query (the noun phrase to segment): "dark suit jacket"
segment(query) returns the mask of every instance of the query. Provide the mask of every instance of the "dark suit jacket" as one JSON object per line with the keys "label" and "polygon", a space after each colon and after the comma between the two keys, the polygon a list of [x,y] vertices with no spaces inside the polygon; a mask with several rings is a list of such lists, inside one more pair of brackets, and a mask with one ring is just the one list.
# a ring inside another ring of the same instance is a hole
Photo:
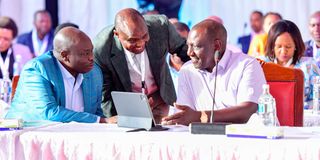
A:
{"label": "dark suit jacket", "polygon": [[[30,31],[30,32],[22,34],[23,35],[18,36],[17,40],[17,44],[18,43],[28,46],[31,52],[34,54],[34,51],[32,39],[32,31]],[[48,45],[44,53],[53,49],[53,39],[54,37],[52,29],[49,33],[49,38]]]}
{"label": "dark suit jacket", "polygon": [[239,36],[238,43],[239,45],[240,43],[243,53],[247,54],[248,52],[251,40],[251,34],[247,35],[244,36],[240,37]]}
{"label": "dark suit jacket", "polygon": [[309,57],[313,57],[313,49],[312,40],[308,40],[310,41],[305,42],[305,45],[306,49],[303,56]]}
{"label": "dark suit jacket", "polygon": [[[146,49],[148,56],[152,73],[157,85],[160,90],[160,94],[163,100],[168,104],[172,104],[176,100],[176,96],[171,75],[165,60],[168,52],[173,53],[177,53],[185,62],[190,58],[186,55],[187,47],[184,39],[180,37],[173,26],[171,25],[166,17],[161,15],[150,15],[144,17],[149,30],[150,40],[146,45]],[[107,111],[106,116],[109,117],[117,114],[111,100],[111,91],[122,91],[131,92],[132,90],[128,66],[123,48],[118,38],[113,34],[114,26],[109,26],[102,30],[94,39],[94,48],[95,62],[100,66],[104,76],[103,90],[102,107]]]}

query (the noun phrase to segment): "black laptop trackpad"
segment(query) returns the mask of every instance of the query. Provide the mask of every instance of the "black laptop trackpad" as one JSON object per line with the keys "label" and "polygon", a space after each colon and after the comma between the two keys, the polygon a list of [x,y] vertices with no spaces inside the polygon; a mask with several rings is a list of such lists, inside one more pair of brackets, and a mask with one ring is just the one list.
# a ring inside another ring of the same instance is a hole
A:
{"label": "black laptop trackpad", "polygon": [[162,125],[156,125],[154,126],[150,129],[147,131],[165,131],[169,129],[169,128],[161,126]]}

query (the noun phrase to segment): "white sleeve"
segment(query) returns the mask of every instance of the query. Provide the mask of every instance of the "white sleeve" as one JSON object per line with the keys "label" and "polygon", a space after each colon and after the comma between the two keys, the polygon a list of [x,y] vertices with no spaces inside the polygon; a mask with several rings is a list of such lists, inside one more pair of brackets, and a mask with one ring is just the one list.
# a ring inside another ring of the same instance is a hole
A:
{"label": "white sleeve", "polygon": [[191,93],[192,91],[190,81],[189,83],[190,77],[190,71],[186,68],[182,68],[179,73],[178,80],[178,86],[177,97],[177,101],[176,103],[180,105],[184,105],[188,106],[193,109],[195,110],[195,104],[193,94]]}
{"label": "white sleeve", "polygon": [[261,66],[258,61],[254,60],[253,60],[247,64],[246,65],[243,71],[242,78],[240,81],[237,96],[237,102],[238,104],[244,102],[252,102],[257,103],[259,97],[262,93],[262,85],[267,83],[266,82],[265,77]]}

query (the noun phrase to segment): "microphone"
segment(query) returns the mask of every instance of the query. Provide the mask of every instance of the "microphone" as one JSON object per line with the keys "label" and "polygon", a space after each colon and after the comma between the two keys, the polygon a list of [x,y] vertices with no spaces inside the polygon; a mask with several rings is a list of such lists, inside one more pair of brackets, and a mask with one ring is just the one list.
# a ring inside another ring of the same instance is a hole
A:
{"label": "microphone", "polygon": [[225,134],[225,128],[228,123],[214,123],[214,109],[215,103],[216,85],[217,79],[218,65],[220,56],[220,52],[218,50],[214,52],[215,68],[215,78],[213,95],[211,92],[207,83],[206,84],[208,90],[212,97],[212,105],[210,119],[210,123],[192,122],[190,125],[190,132],[193,134]]}

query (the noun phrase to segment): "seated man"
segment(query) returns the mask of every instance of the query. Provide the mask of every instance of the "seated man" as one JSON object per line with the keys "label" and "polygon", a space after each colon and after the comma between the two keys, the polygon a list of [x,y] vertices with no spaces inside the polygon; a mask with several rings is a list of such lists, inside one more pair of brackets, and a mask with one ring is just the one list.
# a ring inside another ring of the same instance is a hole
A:
{"label": "seated man", "polygon": [[34,59],[25,65],[21,74],[15,95],[9,111],[5,118],[22,118],[27,121],[30,120],[47,120],[65,122],[75,121],[80,122],[106,122],[106,119],[102,117],[101,101],[102,93],[102,74],[100,68],[94,65],[93,56],[93,46],[89,37],[81,31],[73,27],[67,27],[60,30],[54,38],[54,50],[46,53]]}
{"label": "seated man", "polygon": [[[223,25],[212,20],[204,20],[193,27],[189,34],[187,41],[188,47],[188,54],[192,60],[183,65],[179,73],[178,84],[178,94],[176,107],[181,111],[173,115],[163,118],[163,124],[182,124],[187,125],[192,122],[209,122],[210,113],[214,104],[214,121],[221,122],[243,123],[247,121],[252,114],[256,112],[258,99],[262,91],[262,85],[266,82],[262,68],[257,60],[244,54],[238,54],[226,49],[227,32]],[[218,67],[216,69],[216,61]]]}

